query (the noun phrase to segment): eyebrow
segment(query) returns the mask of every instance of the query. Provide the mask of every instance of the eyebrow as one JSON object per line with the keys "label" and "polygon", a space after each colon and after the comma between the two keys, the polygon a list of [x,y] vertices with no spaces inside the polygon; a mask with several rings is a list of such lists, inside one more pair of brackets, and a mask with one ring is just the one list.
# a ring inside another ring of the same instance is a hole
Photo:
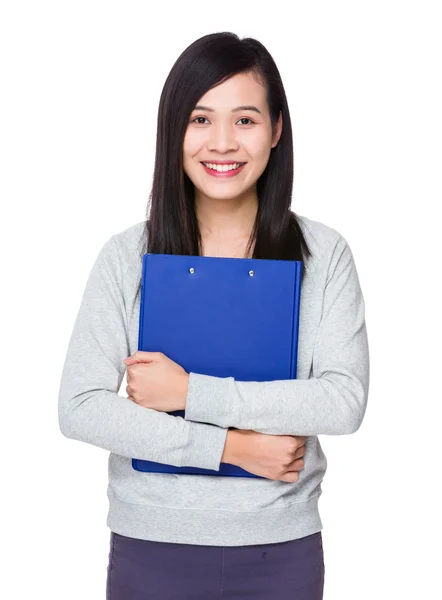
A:
{"label": "eyebrow", "polygon": [[[248,110],[257,112],[257,113],[261,114],[261,112],[256,106],[250,105],[242,105],[232,109],[232,113],[242,111],[248,111]],[[213,108],[208,107],[206,106],[198,105],[193,109],[194,111],[201,110],[209,112],[215,112]]]}

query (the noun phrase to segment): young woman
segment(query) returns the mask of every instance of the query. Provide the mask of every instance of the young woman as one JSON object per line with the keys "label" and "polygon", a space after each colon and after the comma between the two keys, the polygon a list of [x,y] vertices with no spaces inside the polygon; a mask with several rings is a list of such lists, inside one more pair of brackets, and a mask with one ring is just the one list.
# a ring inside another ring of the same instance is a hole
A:
{"label": "young woman", "polygon": [[[317,436],[351,434],[359,428],[366,409],[369,379],[369,360],[363,298],[352,253],[344,237],[333,228],[292,212],[293,154],[290,115],[281,78],[272,57],[259,41],[226,33],[203,36],[188,47],[176,61],[166,81],[160,101],[154,178],[147,219],[111,236],[103,246],[91,270],[69,345],[60,386],[59,419],[62,434],[110,450],[108,496],[110,505],[107,522],[111,532],[107,587],[107,600],[189,599],[320,600],[323,596],[324,562],[318,502],[327,462]],[[140,299],[141,258],[145,252],[174,254],[303,261],[297,379],[254,382],[189,373],[163,353],[137,351]],[[262,478],[146,473],[132,468],[132,458],[218,470],[222,462],[238,465]],[[117,394],[127,367],[127,398]],[[185,419],[166,413],[184,408]]]}

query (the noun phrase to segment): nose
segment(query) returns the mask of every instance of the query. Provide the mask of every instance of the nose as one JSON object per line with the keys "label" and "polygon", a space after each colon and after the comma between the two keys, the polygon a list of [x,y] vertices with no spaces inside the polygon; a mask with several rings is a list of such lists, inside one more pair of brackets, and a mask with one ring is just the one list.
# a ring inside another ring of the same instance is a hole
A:
{"label": "nose", "polygon": [[222,153],[232,150],[235,151],[238,147],[238,143],[236,139],[234,125],[219,123],[211,127],[208,139],[206,145],[208,150],[213,150]]}

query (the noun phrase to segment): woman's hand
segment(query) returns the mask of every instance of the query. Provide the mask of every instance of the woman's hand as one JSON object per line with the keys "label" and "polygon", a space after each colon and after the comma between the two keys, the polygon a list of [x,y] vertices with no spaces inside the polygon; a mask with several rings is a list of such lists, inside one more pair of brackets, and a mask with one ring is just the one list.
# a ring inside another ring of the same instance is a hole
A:
{"label": "woman's hand", "polygon": [[249,472],[265,478],[287,482],[298,482],[299,475],[298,471],[304,469],[304,456],[306,452],[306,445],[307,436],[298,436],[265,434],[251,430],[230,430],[227,435],[226,446],[221,461],[239,466]]}
{"label": "woman's hand", "polygon": [[123,361],[127,366],[127,383],[126,390],[129,399],[144,407],[163,412],[168,412],[185,409],[189,374],[179,365],[160,352],[150,352],[136,351],[135,353]]}

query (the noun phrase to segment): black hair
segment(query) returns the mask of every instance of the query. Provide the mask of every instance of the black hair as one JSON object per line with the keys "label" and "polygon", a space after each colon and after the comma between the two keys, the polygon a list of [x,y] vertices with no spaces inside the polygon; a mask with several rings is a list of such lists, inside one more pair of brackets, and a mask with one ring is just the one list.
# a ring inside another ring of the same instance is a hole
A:
{"label": "black hair", "polygon": [[311,253],[303,234],[296,214],[291,209],[293,177],[293,145],[291,123],[286,96],[280,75],[272,56],[261,42],[249,37],[241,39],[232,32],[221,32],[203,36],[187,47],[175,62],[164,84],[159,103],[155,160],[153,182],[147,209],[141,257],[147,252],[186,255],[200,255],[201,239],[194,203],[194,185],[183,169],[183,143],[190,116],[199,99],[210,89],[239,73],[253,73],[265,87],[273,134],[281,111],[282,114],[282,132],[278,143],[271,151],[267,166],[257,182],[258,209],[248,248],[255,242],[252,258],[306,261]]}

